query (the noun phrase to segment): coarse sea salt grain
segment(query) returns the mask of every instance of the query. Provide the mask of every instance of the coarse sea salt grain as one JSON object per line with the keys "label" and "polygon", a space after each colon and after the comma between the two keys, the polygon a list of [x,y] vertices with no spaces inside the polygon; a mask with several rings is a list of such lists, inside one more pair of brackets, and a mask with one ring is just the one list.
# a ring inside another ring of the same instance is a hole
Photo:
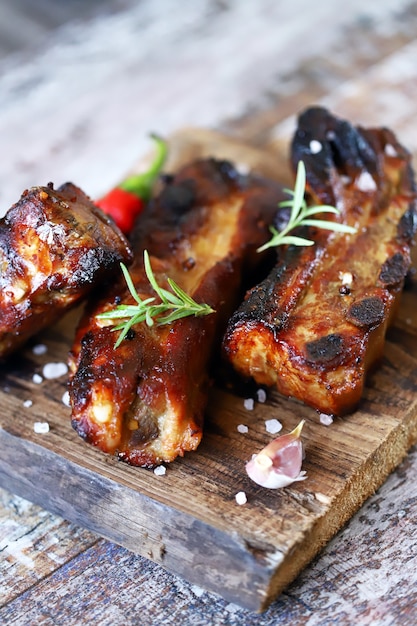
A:
{"label": "coarse sea salt grain", "polygon": [[248,433],[248,426],[247,426],[243,424],[239,424],[237,427],[237,430],[238,432],[243,434]]}
{"label": "coarse sea salt grain", "polygon": [[37,355],[41,355],[46,354],[48,349],[46,345],[44,344],[36,344],[32,349],[33,354]]}
{"label": "coarse sea salt grain", "polygon": [[23,402],[23,406],[26,408],[30,408],[33,404],[33,401],[29,399],[28,399]]}
{"label": "coarse sea salt grain", "polygon": [[254,402],[253,398],[248,398],[244,400],[244,407],[245,409],[250,411],[254,409]]}
{"label": "coarse sea salt grain", "polygon": [[352,285],[353,281],[353,275],[351,272],[345,271],[340,271],[339,274],[339,279],[341,280],[342,284],[348,286]]}
{"label": "coarse sea salt grain", "polygon": [[235,167],[237,171],[240,175],[245,176],[249,174],[251,170],[251,169],[248,163],[246,163],[240,162],[242,163],[237,163]]}
{"label": "coarse sea salt grain", "polygon": [[328,414],[321,413],[320,416],[320,423],[327,426],[331,425],[333,422],[333,417],[330,415],[326,415]]}
{"label": "coarse sea salt grain", "polygon": [[363,171],[356,180],[356,184],[360,191],[365,192],[369,192],[374,191],[378,188],[375,181],[369,172]]}
{"label": "coarse sea salt grain", "polygon": [[67,392],[66,390],[62,396],[61,400],[64,405],[68,407],[70,406],[70,398],[68,390]]}
{"label": "coarse sea salt grain", "polygon": [[44,378],[49,380],[53,379],[58,378],[64,375],[68,372],[68,366],[63,362],[59,362],[55,363],[47,363],[43,368],[43,374]]}
{"label": "coarse sea salt grain", "polygon": [[318,154],[322,149],[322,144],[317,140],[311,140],[309,145],[310,151],[313,154]]}
{"label": "coarse sea salt grain", "polygon": [[384,150],[386,155],[392,157],[394,157],[398,156],[397,153],[396,149],[390,144],[386,144]]}
{"label": "coarse sea salt grain", "polygon": [[267,432],[271,434],[276,434],[282,430],[282,424],[275,418],[264,421],[266,422],[265,423],[265,427]]}
{"label": "coarse sea salt grain", "polygon": [[243,505],[247,503],[247,497],[245,492],[241,491],[235,495],[235,499],[238,505]]}
{"label": "coarse sea salt grain", "polygon": [[265,403],[267,398],[267,395],[265,390],[261,388],[257,390],[257,399],[259,403]]}
{"label": "coarse sea salt grain", "polygon": [[40,434],[44,434],[48,433],[50,429],[49,424],[48,422],[35,422],[33,428],[35,433]]}
{"label": "coarse sea salt grain", "polygon": [[162,465],[158,466],[153,470],[153,471],[155,475],[161,476],[166,474],[166,467]]}
{"label": "coarse sea salt grain", "polygon": [[32,378],[33,383],[37,384],[41,384],[43,382],[43,378],[39,374],[35,373]]}

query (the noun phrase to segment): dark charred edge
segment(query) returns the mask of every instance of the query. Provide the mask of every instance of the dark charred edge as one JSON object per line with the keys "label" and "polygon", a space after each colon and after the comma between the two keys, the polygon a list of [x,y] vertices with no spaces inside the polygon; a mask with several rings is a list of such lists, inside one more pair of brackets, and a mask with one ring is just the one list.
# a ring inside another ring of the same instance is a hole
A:
{"label": "dark charred edge", "polygon": [[368,328],[373,328],[379,325],[383,321],[385,314],[385,305],[381,298],[374,296],[372,297],[365,298],[352,304],[347,313],[347,319],[356,326]]}
{"label": "dark charred edge", "polygon": [[[346,121],[336,118],[327,109],[320,107],[311,107],[299,115],[298,125],[291,144],[291,160],[294,171],[300,159],[304,162],[307,174],[307,186],[313,190],[320,198],[322,202],[334,205],[336,200],[332,184],[331,171],[335,168],[345,175],[353,177],[366,169],[375,179],[379,180],[378,161],[375,148],[370,141],[367,133]],[[312,140],[319,142],[321,148],[318,152],[312,151],[311,144]]]}
{"label": "dark charred edge", "polygon": [[[397,158],[404,162],[400,187],[408,194],[415,197],[410,201],[409,208],[402,217],[398,226],[398,238],[406,242],[411,242],[417,230],[417,208],[415,199],[417,190],[414,170],[412,166],[410,153],[397,139],[394,133],[389,128],[366,128],[356,126],[331,114],[328,110],[322,107],[310,107],[299,115],[297,128],[291,143],[291,160],[293,169],[296,169],[298,161],[303,160],[306,167],[307,177],[307,187],[324,203],[335,204],[336,199],[332,184],[332,170],[338,171],[339,175],[354,177],[364,171],[370,172],[379,189],[383,180],[383,160],[379,155],[383,154],[386,146],[390,145],[394,150]],[[319,142],[321,149],[317,152],[311,149],[311,141]]]}
{"label": "dark charred edge", "polygon": [[417,231],[417,203],[414,201],[410,203],[410,204],[407,210],[403,215],[398,225],[397,231],[399,240],[411,243]]}
{"label": "dark charred edge", "polygon": [[[143,234],[143,224],[145,219],[147,226],[146,230],[150,233],[150,241],[162,243],[165,237],[168,246],[172,246],[173,231],[177,230],[179,239],[182,235],[182,228],[186,221],[186,217],[197,204],[203,205],[213,203],[227,197],[231,191],[242,190],[247,186],[248,177],[239,173],[231,162],[224,160],[211,158],[196,160],[175,174],[164,175],[162,182],[163,186],[158,196],[150,201],[135,226],[130,238],[134,249],[142,248]],[[197,185],[195,179],[198,173],[199,184]]]}
{"label": "dark charred edge", "polygon": [[403,254],[398,252],[388,259],[386,261],[382,266],[379,276],[379,280],[385,287],[392,287],[402,282],[407,273],[409,264],[408,259],[404,258]]}
{"label": "dark charred edge", "polygon": [[305,347],[306,351],[306,356],[308,361],[317,365],[329,365],[342,356],[345,350],[344,339],[339,333],[332,333],[313,341],[306,343]]}
{"label": "dark charred edge", "polygon": [[276,303],[279,298],[279,293],[280,285],[285,285],[288,276],[290,276],[299,263],[303,252],[302,248],[295,246],[290,246],[287,251],[286,255],[276,264],[265,279],[249,291],[245,299],[240,306],[231,317],[228,324],[226,332],[226,338],[235,327],[242,325],[262,322],[262,325],[275,333],[282,329],[288,317],[288,312],[282,309],[277,309]]}
{"label": "dark charred edge", "polygon": [[90,431],[91,430],[85,428],[83,423],[78,420],[72,419],[71,420],[71,426],[84,442],[90,444],[94,444],[94,439]]}
{"label": "dark charred edge", "polygon": [[[133,250],[158,249],[160,258],[174,255],[182,240],[198,230],[205,218],[205,210],[195,211],[196,206],[207,207],[218,202],[226,201],[231,194],[241,194],[248,214],[253,222],[258,218],[258,228],[263,222],[265,229],[265,241],[268,237],[267,228],[270,223],[281,228],[288,220],[289,213],[287,208],[283,209],[279,207],[279,201],[287,197],[280,184],[255,173],[241,174],[230,161],[212,158],[196,160],[175,173],[164,176],[164,185],[159,195],[150,202],[136,223],[131,239]],[[242,301],[247,290],[264,278],[276,263],[276,251],[270,248],[260,254],[255,251],[260,244],[258,240],[251,242],[251,235],[248,230],[246,244],[247,252],[243,260],[241,288],[236,302]],[[195,261],[192,257],[184,260],[183,271],[193,268]],[[140,260],[135,257],[135,264],[140,264]]]}

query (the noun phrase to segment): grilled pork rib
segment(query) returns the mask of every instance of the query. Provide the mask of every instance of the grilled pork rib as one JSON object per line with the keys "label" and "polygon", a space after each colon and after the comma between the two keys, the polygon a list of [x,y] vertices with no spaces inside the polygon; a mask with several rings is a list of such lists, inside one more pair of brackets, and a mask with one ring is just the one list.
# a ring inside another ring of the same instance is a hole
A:
{"label": "grilled pork rib", "polygon": [[224,353],[241,374],[265,385],[275,385],[282,394],[300,399],[324,414],[341,415],[353,411],[360,401],[366,374],[382,357],[386,330],[393,316],[410,262],[410,248],[416,224],[415,188],[409,155],[389,130],[356,128],[321,108],[310,108],[301,115],[292,144],[293,168],[303,159],[307,173],[307,190],[315,203],[336,205],[342,212],[336,219],[357,228],[355,236],[310,228],[306,233],[317,245],[303,248],[291,246],[283,250],[275,267],[266,279],[247,294],[245,301],[230,320],[224,340]]}
{"label": "grilled pork rib", "polygon": [[32,188],[24,193],[21,198],[0,221],[0,359],[19,347],[31,336],[60,318],[63,312],[79,302],[99,280],[107,277],[109,272],[117,268],[121,260],[128,262],[132,256],[127,242],[119,230],[89,199],[79,188],[67,183],[55,191],[52,186]]}
{"label": "grilled pork rib", "polygon": [[137,324],[117,349],[113,348],[118,334],[96,316],[120,303],[134,304],[123,279],[87,312],[78,329],[70,360],[70,392],[73,428],[88,442],[136,466],[152,467],[163,462],[169,462],[198,446],[202,435],[203,417],[209,383],[208,366],[213,351],[220,343],[227,319],[241,296],[241,281],[260,260],[256,248],[267,238],[268,226],[283,194],[279,185],[251,177],[240,176],[230,164],[210,159],[198,161],[186,167],[166,183],[165,187],[140,218],[133,241],[135,260],[129,272],[141,297],[155,296],[143,269],[143,251],[147,249],[157,282],[167,288],[167,277],[173,279],[196,301],[210,305],[216,312],[204,317],[187,317],[165,326]]}

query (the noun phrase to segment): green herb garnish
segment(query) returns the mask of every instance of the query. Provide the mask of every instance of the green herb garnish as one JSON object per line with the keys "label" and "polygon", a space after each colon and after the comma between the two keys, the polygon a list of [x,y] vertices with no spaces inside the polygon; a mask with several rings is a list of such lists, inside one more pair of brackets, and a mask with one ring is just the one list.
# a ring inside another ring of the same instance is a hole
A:
{"label": "green herb garnish", "polygon": [[184,317],[193,316],[202,316],[215,312],[209,305],[197,303],[187,294],[171,278],[166,279],[172,291],[167,290],[159,286],[157,282],[151,266],[148,252],[144,250],[144,268],[150,284],[161,301],[156,303],[156,298],[151,296],[145,299],[141,299],[134,285],[128,270],[123,263],[121,267],[130,293],[136,302],[136,305],[119,305],[112,310],[97,315],[98,319],[106,320],[125,319],[126,321],[115,326],[113,330],[121,332],[115,344],[115,349],[119,346],[131,328],[138,323],[145,321],[148,326],[153,326],[155,322],[159,325],[169,324]]}
{"label": "green herb garnish", "polygon": [[291,207],[291,211],[289,220],[286,226],[280,232],[273,226],[269,227],[273,235],[270,240],[258,249],[258,253],[268,248],[286,244],[290,244],[300,246],[309,246],[314,245],[314,241],[301,237],[288,234],[294,229],[303,225],[316,227],[343,233],[352,234],[356,233],[356,229],[350,226],[336,222],[310,218],[318,213],[331,213],[336,214],[340,213],[338,208],[328,205],[322,205],[308,206],[304,198],[306,183],[306,173],[303,161],[298,161],[297,172],[294,190],[286,189],[285,191],[292,196],[289,200],[283,201],[279,203],[279,207]]}

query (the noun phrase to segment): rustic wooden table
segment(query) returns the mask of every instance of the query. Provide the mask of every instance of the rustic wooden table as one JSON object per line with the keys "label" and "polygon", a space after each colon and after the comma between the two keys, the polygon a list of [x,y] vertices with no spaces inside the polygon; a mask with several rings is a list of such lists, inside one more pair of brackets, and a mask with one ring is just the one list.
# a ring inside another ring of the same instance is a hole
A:
{"label": "rustic wooden table", "polygon": [[[0,214],[18,198],[24,187],[73,179],[94,198],[114,184],[149,147],[148,132],[156,130],[165,136],[185,126],[214,128],[257,146],[286,143],[293,127],[295,113],[308,104],[321,103],[357,123],[390,126],[417,159],[417,127],[414,123],[417,97],[417,2],[400,0],[353,0],[344,4],[330,0],[281,2],[265,0],[223,1],[134,0],[117,3],[117,12],[96,13],[94,19],[76,19],[49,33],[42,46],[6,55],[0,62]],[[167,573],[159,566],[6,491],[0,491],[0,573],[1,579],[0,622],[7,624],[180,624],[309,624],[369,624],[381,626],[416,624],[417,607],[417,451],[415,447],[389,478],[286,591],[261,615],[256,615]]]}

